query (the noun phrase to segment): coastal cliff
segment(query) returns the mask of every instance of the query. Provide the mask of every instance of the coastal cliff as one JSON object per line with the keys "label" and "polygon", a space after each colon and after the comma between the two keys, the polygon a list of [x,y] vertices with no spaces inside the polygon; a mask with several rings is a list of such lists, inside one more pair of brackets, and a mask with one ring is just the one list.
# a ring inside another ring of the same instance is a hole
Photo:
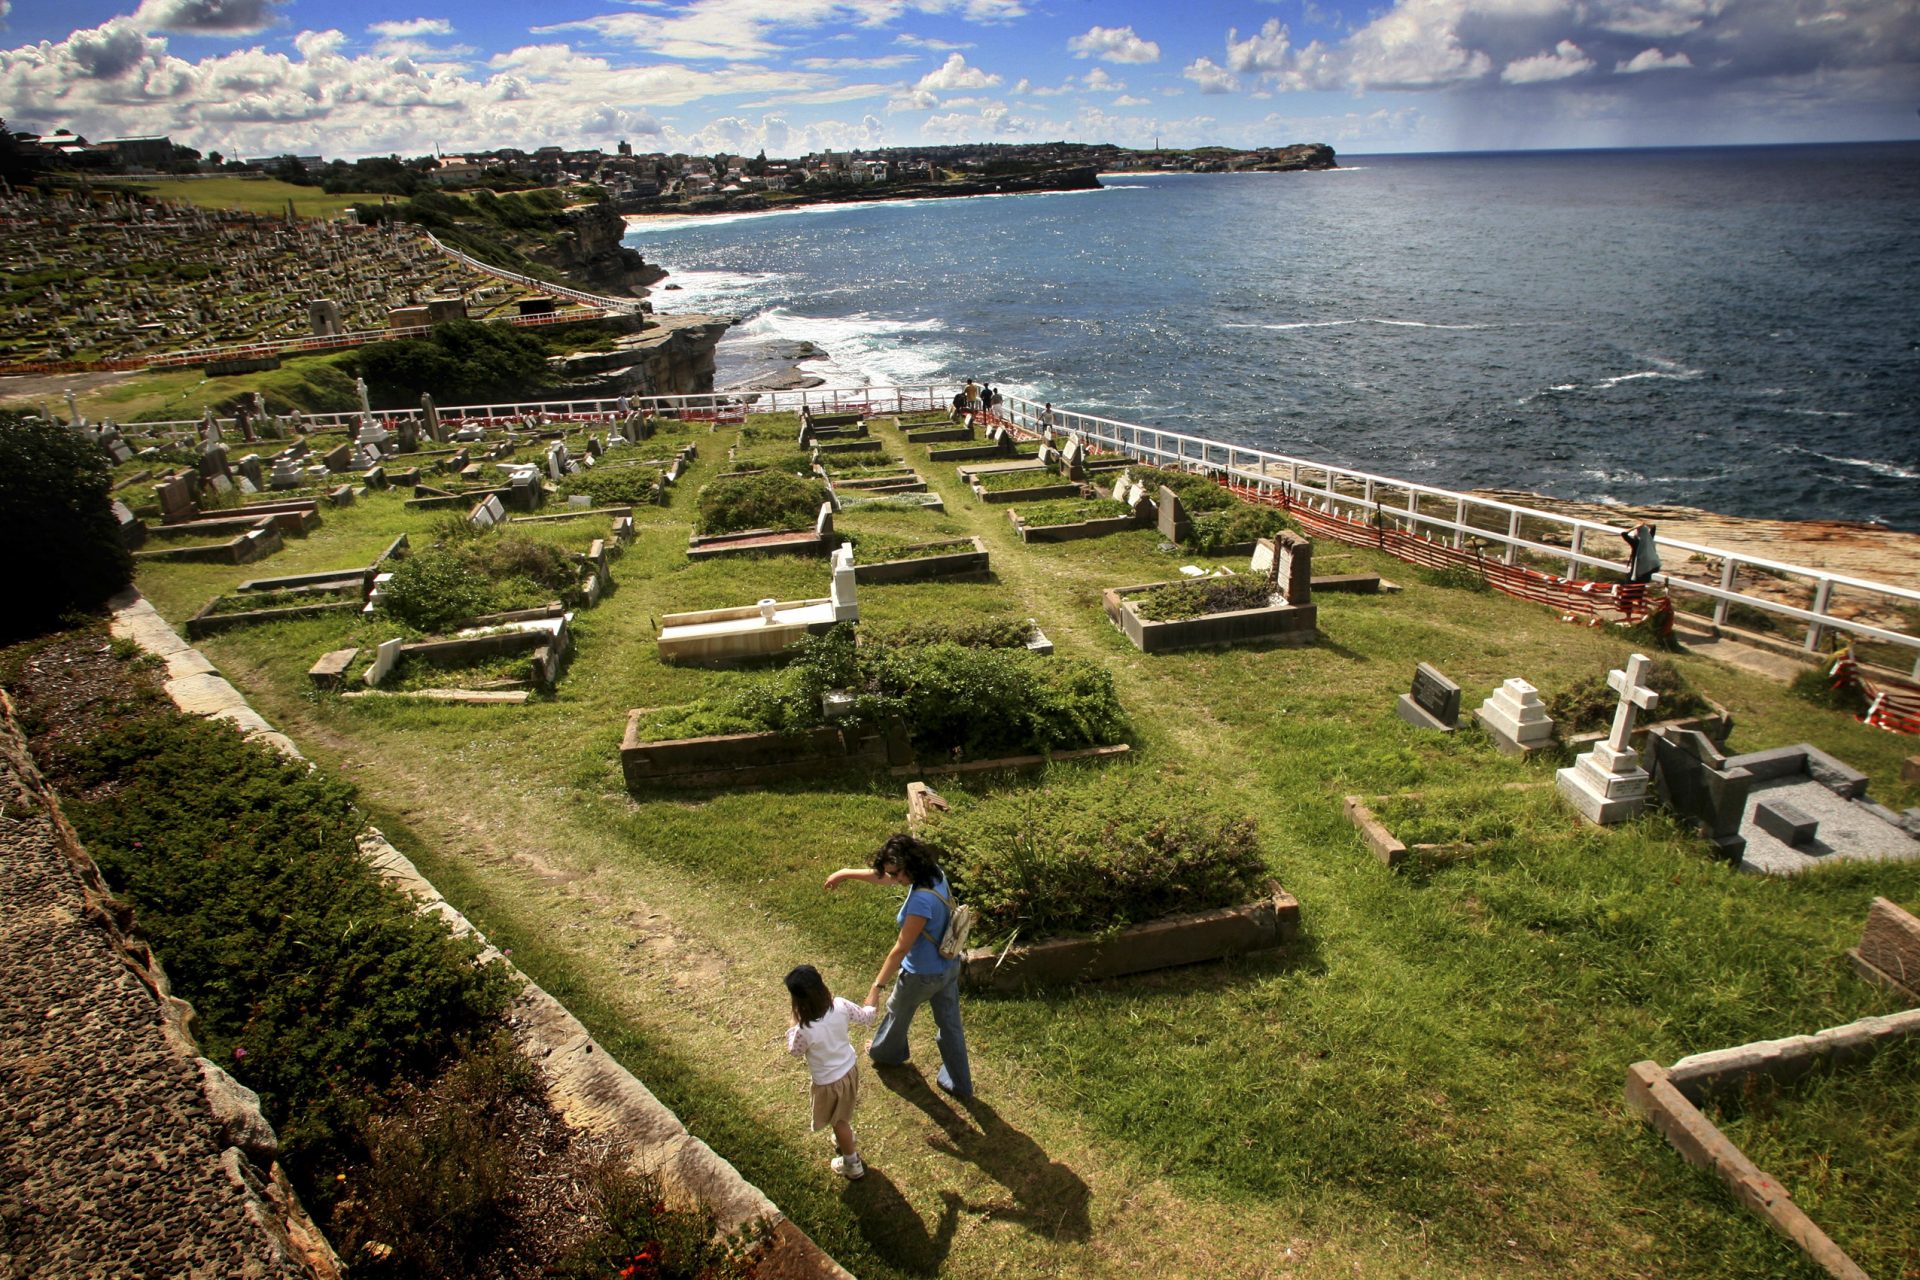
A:
{"label": "coastal cliff", "polygon": [[645,261],[641,253],[621,243],[627,229],[623,219],[612,203],[605,201],[573,206],[564,211],[564,225],[526,253],[527,258],[553,269],[585,289],[617,295],[644,296],[647,287],[665,277],[666,271]]}
{"label": "coastal cliff", "polygon": [[625,213],[681,214],[726,213],[833,203],[855,203],[1099,189],[1100,185],[1095,165],[1078,165],[1032,171],[982,175],[943,181],[886,183],[863,186],[841,185],[818,191],[768,193],[743,192],[676,200],[657,197],[626,201],[618,207]]}

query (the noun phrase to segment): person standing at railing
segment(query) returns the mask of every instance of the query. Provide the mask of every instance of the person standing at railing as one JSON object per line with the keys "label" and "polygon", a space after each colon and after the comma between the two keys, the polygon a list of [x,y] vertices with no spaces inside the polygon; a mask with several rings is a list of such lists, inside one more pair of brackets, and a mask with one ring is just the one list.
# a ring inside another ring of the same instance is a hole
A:
{"label": "person standing at railing", "polygon": [[1660,571],[1662,566],[1657,551],[1654,524],[1642,524],[1631,530],[1621,532],[1621,536],[1631,549],[1627,581],[1631,584],[1644,584],[1650,582],[1654,574]]}

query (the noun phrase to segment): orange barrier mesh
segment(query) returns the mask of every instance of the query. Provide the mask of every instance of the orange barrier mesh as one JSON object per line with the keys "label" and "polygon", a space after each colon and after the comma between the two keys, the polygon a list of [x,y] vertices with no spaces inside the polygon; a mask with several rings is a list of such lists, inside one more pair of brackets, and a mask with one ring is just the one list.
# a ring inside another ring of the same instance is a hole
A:
{"label": "orange barrier mesh", "polygon": [[1868,709],[1858,718],[1864,723],[1892,732],[1920,736],[1920,686],[1882,673],[1869,673],[1861,669],[1849,648],[1838,656],[1830,673],[1835,688],[1857,687],[1868,701]]}

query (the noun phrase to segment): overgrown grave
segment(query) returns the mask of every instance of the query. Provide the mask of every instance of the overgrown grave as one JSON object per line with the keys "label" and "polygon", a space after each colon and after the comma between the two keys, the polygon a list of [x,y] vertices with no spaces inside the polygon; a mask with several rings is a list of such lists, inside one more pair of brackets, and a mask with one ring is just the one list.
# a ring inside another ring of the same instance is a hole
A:
{"label": "overgrown grave", "polygon": [[1277,508],[1251,503],[1239,498],[1210,475],[1131,463],[1112,477],[1110,493],[1117,495],[1142,487],[1156,501],[1157,527],[1164,538],[1195,554],[1225,556],[1252,554],[1261,538],[1272,538],[1284,530],[1300,533],[1300,527]]}
{"label": "overgrown grave", "polygon": [[833,494],[827,483],[811,476],[769,469],[741,474],[722,475],[701,489],[687,555],[693,559],[732,555],[781,553],[826,554],[833,548]]}
{"label": "overgrown grave", "polygon": [[1143,495],[1131,503],[1101,498],[1059,499],[1009,507],[1008,518],[1021,540],[1028,543],[1076,541],[1150,527],[1154,520],[1153,503]]}
{"label": "overgrown grave", "polygon": [[921,500],[928,495],[901,491],[873,495],[876,500],[861,500],[859,490],[844,489],[837,472],[833,484],[842,509],[833,524],[839,539],[855,548],[857,580],[862,584],[893,583],[932,578],[985,575],[990,569],[990,556],[985,541],[970,531],[967,523],[946,516],[944,508]]}
{"label": "overgrown grave", "polygon": [[777,671],[739,676],[731,690],[691,704],[630,712],[620,754],[628,788],[751,784],[846,770],[994,760],[1121,744],[1128,727],[1108,671],[1090,660],[1042,656],[1030,620],[995,629],[926,627],[910,634],[858,644],[851,626],[835,626],[824,635],[799,638],[782,651],[791,661]]}
{"label": "overgrown grave", "polygon": [[184,624],[188,638],[194,639],[239,627],[331,613],[356,613],[362,610],[384,563],[404,557],[408,549],[408,535],[401,534],[368,565],[245,581],[232,591],[215,597]]}
{"label": "overgrown grave", "polygon": [[1283,529],[1275,538],[1262,541],[1265,556],[1255,555],[1246,574],[1209,575],[1174,581],[1107,588],[1102,597],[1107,616],[1141,651],[1151,653],[1207,646],[1259,643],[1295,646],[1313,643],[1317,631],[1317,608],[1312,604],[1311,541]]}
{"label": "overgrown grave", "polygon": [[574,610],[594,606],[612,585],[611,563],[621,547],[618,539],[595,537],[580,550],[582,536],[571,521],[482,525],[448,518],[437,527],[435,541],[404,558],[393,571],[378,574],[366,606],[368,628],[401,627],[403,634],[379,641],[363,661],[359,649],[330,651],[309,673],[316,686],[365,685],[346,696],[404,693],[468,702],[525,702],[530,692],[552,692],[571,651]]}
{"label": "overgrown grave", "polygon": [[1126,765],[1103,770],[1066,766],[1050,770],[1039,788],[943,782],[944,795],[917,783],[908,785],[909,825],[947,853],[943,863],[957,897],[976,911],[975,946],[965,955],[963,980],[971,986],[1002,990],[1108,978],[1282,948],[1299,936],[1299,904],[1268,875],[1255,821],[1194,784]]}

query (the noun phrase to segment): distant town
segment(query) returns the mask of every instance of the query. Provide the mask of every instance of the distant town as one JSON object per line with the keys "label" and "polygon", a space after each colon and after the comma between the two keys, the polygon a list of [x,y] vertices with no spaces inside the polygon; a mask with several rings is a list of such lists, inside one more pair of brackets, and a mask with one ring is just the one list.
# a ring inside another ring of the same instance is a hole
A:
{"label": "distant town", "polygon": [[623,140],[613,150],[512,147],[402,159],[397,156],[345,160],[295,154],[242,158],[202,152],[162,136],[91,141],[63,128],[46,134],[0,132],[0,173],[15,181],[36,170],[83,175],[258,174],[334,192],[366,192],[409,197],[426,190],[521,190],[542,187],[589,187],[625,212],[750,196],[821,195],[840,190],[985,179],[1067,169],[1214,173],[1335,167],[1332,149],[1314,143],[1240,150],[1222,147],[1140,150],[1105,144],[1068,143],[944,145],[812,153],[796,158],[639,152]]}

